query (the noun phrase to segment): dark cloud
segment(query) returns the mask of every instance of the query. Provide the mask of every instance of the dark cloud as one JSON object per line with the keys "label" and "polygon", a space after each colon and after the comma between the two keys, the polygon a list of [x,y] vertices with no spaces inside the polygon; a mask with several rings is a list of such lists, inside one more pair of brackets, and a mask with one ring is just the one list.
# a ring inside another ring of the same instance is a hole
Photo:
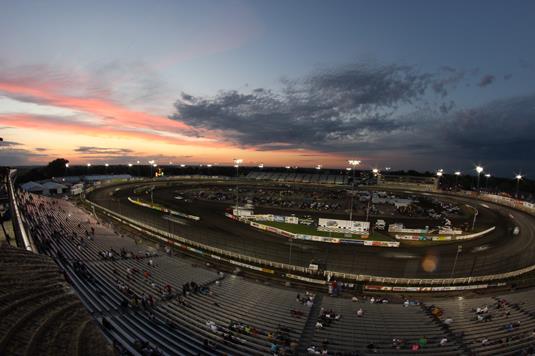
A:
{"label": "dark cloud", "polygon": [[454,101],[448,101],[450,102],[445,103],[447,102],[442,103],[439,107],[440,112],[444,114],[446,114],[450,112],[454,107],[455,105]]}
{"label": "dark cloud", "polygon": [[512,74],[507,74],[505,75],[504,75],[503,79],[506,80],[508,80],[512,78]]}
{"label": "dark cloud", "polygon": [[93,146],[80,146],[73,151],[87,155],[96,155],[119,156],[123,156],[129,154],[133,152],[131,149],[119,148],[95,147]]}
{"label": "dark cloud", "polygon": [[433,91],[445,98],[448,94],[448,90],[456,88],[457,84],[461,82],[465,77],[467,71],[456,69],[448,66],[444,66],[440,69],[442,75],[438,78],[433,81],[432,85]]}
{"label": "dark cloud", "polygon": [[183,93],[175,105],[177,112],[170,117],[199,129],[224,131],[224,137],[229,141],[245,146],[253,146],[262,150],[298,148],[321,148],[327,150],[337,150],[337,147],[352,145],[356,146],[374,136],[411,128],[414,122],[410,117],[399,121],[391,115],[400,108],[415,105],[421,101],[427,89],[433,86],[433,90],[444,94],[447,87],[459,81],[464,75],[447,70],[445,77],[433,74],[423,73],[410,66],[357,64],[327,71],[319,71],[301,80],[283,80],[283,89],[278,93],[261,87],[245,93],[231,90],[221,92],[214,97],[198,97]]}
{"label": "dark cloud", "polygon": [[[184,93],[175,103],[177,111],[172,117],[200,130],[217,130],[226,141],[260,150],[305,149],[328,153],[359,155],[373,160],[416,169],[428,169],[439,163],[443,169],[450,164],[453,170],[480,160],[503,167],[514,164],[523,167],[534,156],[535,108],[535,95],[505,99],[469,109],[458,109],[454,100],[448,100],[448,90],[476,75],[476,70],[463,71],[448,67],[441,68],[437,73],[423,73],[410,66],[353,65],[335,70],[315,73],[301,80],[285,80],[281,91],[258,88],[247,92],[223,91],[212,97],[199,97]],[[488,85],[496,79],[493,75],[481,77],[481,85]],[[435,102],[436,96],[427,94],[440,94]]]}
{"label": "dark cloud", "polygon": [[488,75],[484,75],[480,80],[478,84],[479,87],[485,87],[491,84],[495,81],[495,76],[490,74],[486,74]]}
{"label": "dark cloud", "polygon": [[42,152],[47,151],[47,148],[38,147],[34,149],[37,150],[35,151]]}
{"label": "dark cloud", "polygon": [[35,164],[35,160],[39,160],[47,155],[36,153],[20,147],[23,146],[19,143],[10,141],[0,141],[0,166],[15,166],[28,165]]}
{"label": "dark cloud", "polygon": [[0,149],[2,149],[8,147],[21,146],[21,144],[16,142],[8,141],[0,141]]}
{"label": "dark cloud", "polygon": [[440,130],[445,136],[446,142],[454,148],[467,152],[471,152],[474,156],[496,160],[508,160],[512,161],[527,160],[532,160],[535,153],[535,137],[533,133],[535,129],[535,95],[516,97],[506,99],[496,100],[480,107],[459,111],[450,117],[446,124],[442,125]]}

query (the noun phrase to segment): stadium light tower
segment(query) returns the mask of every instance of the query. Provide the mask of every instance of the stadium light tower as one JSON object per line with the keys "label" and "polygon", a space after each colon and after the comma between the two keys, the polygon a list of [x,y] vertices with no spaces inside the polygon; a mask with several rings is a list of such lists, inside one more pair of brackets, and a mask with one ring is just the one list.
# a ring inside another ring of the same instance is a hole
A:
{"label": "stadium light tower", "polygon": [[350,203],[350,211],[349,220],[352,221],[353,209],[354,192],[355,184],[355,167],[356,167],[362,162],[359,160],[348,160],[349,165],[350,164],[352,172],[352,189]]}
{"label": "stadium light tower", "polygon": [[486,174],[485,175],[486,180],[485,185],[485,189],[488,189],[488,184],[490,177],[491,179],[491,175],[492,174],[488,173]]}
{"label": "stadium light tower", "polygon": [[128,167],[130,168],[134,165],[132,163],[128,163]]}
{"label": "stadium light tower", "polygon": [[458,179],[461,174],[461,171],[456,171],[454,172],[455,178],[455,185],[457,188],[458,183]]}
{"label": "stadium light tower", "polygon": [[263,169],[264,168],[264,164],[262,163],[261,162],[258,166],[258,168]]}
{"label": "stadium light tower", "polygon": [[315,169],[320,170],[321,170],[322,166],[323,165],[319,164],[317,165],[316,165]]}
{"label": "stadium light tower", "polygon": [[438,188],[439,190],[440,180],[444,173],[443,174],[443,169],[439,169],[436,173],[437,179],[437,190]]}
{"label": "stadium light tower", "polygon": [[521,179],[522,181],[523,176],[521,174],[517,174],[515,177],[516,181],[516,192],[515,196],[518,200],[519,192],[519,183]]}
{"label": "stadium light tower", "polygon": [[373,174],[376,175],[379,173],[379,169],[375,168],[373,169],[372,170]]}
{"label": "stadium light tower", "polygon": [[475,169],[477,173],[477,189],[479,192],[480,188],[480,174],[482,173],[484,169],[483,167],[478,165]]}
{"label": "stadium light tower", "polygon": [[239,170],[240,164],[243,163],[243,159],[235,158],[234,160],[233,158],[234,166],[236,169],[236,179],[237,177],[236,186],[236,213],[239,217],[239,184],[238,186]]}

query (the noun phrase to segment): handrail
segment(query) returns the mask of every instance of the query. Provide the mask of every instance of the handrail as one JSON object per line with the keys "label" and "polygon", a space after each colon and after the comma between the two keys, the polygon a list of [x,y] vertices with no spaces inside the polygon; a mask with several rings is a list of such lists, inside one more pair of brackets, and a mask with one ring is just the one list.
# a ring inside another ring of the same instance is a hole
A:
{"label": "handrail", "polygon": [[14,169],[11,169],[7,177],[8,181],[7,187],[11,206],[13,214],[13,218],[15,233],[19,232],[18,233],[20,237],[20,242],[26,250],[34,252],[38,252],[37,249],[32,240],[29,236],[24,225],[24,221],[20,213],[15,195],[13,183],[13,178],[18,170]]}

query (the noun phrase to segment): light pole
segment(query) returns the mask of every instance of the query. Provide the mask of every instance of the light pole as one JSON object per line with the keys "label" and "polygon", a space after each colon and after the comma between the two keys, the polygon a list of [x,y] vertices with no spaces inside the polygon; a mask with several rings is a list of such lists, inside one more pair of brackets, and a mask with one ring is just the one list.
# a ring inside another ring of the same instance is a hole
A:
{"label": "light pole", "polygon": [[487,173],[488,174],[485,174],[486,181],[485,184],[485,189],[488,190],[488,186],[489,178],[491,178],[491,174]]}
{"label": "light pole", "polygon": [[152,178],[153,174],[153,164],[155,164],[155,161],[153,160],[152,160],[148,161],[148,162],[150,166],[150,178]]}
{"label": "light pole", "polygon": [[477,190],[479,193],[480,187],[480,175],[483,171],[485,169],[481,166],[476,166],[475,171],[476,169],[477,175]]}
{"label": "light pole", "polygon": [[456,188],[458,184],[458,179],[461,174],[461,172],[460,171],[456,171],[454,172],[455,178],[455,184]]}
{"label": "light pole", "polygon": [[439,189],[440,185],[440,179],[443,175],[443,169],[439,169],[436,173],[437,179],[437,189]]}
{"label": "light pole", "polygon": [[234,162],[234,166],[236,169],[236,179],[237,177],[236,186],[236,213],[239,217],[239,186],[238,182],[239,174],[239,167],[240,165],[243,161],[243,159],[236,159],[236,158],[232,161]]}
{"label": "light pole", "polygon": [[261,162],[258,166],[259,169],[263,169],[264,168],[264,164],[262,163]]}
{"label": "light pole", "polygon": [[322,169],[322,165],[321,164],[317,164],[319,165],[316,165],[315,169],[320,170]]}
{"label": "light pole", "polygon": [[450,278],[453,278],[454,273],[457,262],[458,257],[460,253],[461,251],[462,253],[462,245],[458,245],[457,247],[457,251],[454,262],[451,273]]}
{"label": "light pole", "polygon": [[520,180],[524,177],[520,174],[518,174],[515,176],[516,182],[516,192],[515,196],[518,200],[519,192],[519,184]]}
{"label": "light pole", "polygon": [[65,163],[65,176],[67,176],[69,165],[69,163]]}
{"label": "light pole", "polygon": [[87,173],[88,175],[90,170],[91,164],[92,163],[87,163]]}
{"label": "light pole", "polygon": [[350,206],[350,211],[349,220],[352,221],[353,209],[354,196],[355,180],[355,167],[359,165],[362,162],[359,160],[348,160],[348,162],[351,166],[352,174],[352,188]]}

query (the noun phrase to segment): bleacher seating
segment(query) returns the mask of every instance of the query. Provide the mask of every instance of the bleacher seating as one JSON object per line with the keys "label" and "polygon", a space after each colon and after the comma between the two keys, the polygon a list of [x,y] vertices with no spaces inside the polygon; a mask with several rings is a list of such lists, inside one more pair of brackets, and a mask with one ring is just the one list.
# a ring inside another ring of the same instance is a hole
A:
{"label": "bleacher seating", "polygon": [[[308,306],[297,301],[296,295],[305,291],[279,286],[265,285],[236,276],[225,276],[211,269],[192,264],[190,260],[175,256],[166,246],[150,247],[118,233],[68,201],[20,193],[19,199],[33,238],[37,240],[42,251],[52,256],[65,271],[87,309],[101,324],[106,335],[114,340],[121,349],[135,355],[146,353],[147,349],[169,355],[240,355],[297,354],[297,348],[303,353],[321,353],[322,348],[328,349],[327,355],[380,354],[396,354],[411,353],[413,345],[425,343],[418,352],[430,355],[487,354],[515,354],[528,349],[535,343],[534,290],[493,298],[449,299],[432,302],[442,311],[440,315],[431,312],[431,303],[404,306],[400,304],[379,304],[318,294]],[[42,288],[45,279],[62,284],[60,276],[50,265],[50,258],[36,255],[49,263],[34,262],[43,278],[31,277],[36,295],[43,296],[42,304],[56,297],[67,308],[70,298],[56,295],[54,288]],[[321,314],[330,310],[341,316],[327,327],[315,327]],[[493,316],[491,321],[478,322],[472,310],[487,304]],[[14,295],[9,296],[0,287],[0,301],[16,299]],[[67,318],[68,312],[58,307],[52,314]],[[2,284],[17,283],[13,275]],[[509,323],[517,325],[510,332],[506,327]],[[445,321],[448,317],[454,320],[449,326]],[[359,309],[363,311],[363,316],[356,316]]]}
{"label": "bleacher seating", "polygon": [[[113,355],[111,344],[105,339],[77,296],[76,296],[53,260],[49,257],[32,253],[28,251],[5,246],[0,248],[0,355]],[[91,343],[91,349],[86,347],[87,343]]]}
{"label": "bleacher seating", "polygon": [[253,171],[248,173],[247,177],[248,179],[263,180],[271,180],[281,182],[293,182],[308,183],[338,185],[347,184],[347,178],[345,175],[319,174],[286,173],[270,172],[259,172]]}

